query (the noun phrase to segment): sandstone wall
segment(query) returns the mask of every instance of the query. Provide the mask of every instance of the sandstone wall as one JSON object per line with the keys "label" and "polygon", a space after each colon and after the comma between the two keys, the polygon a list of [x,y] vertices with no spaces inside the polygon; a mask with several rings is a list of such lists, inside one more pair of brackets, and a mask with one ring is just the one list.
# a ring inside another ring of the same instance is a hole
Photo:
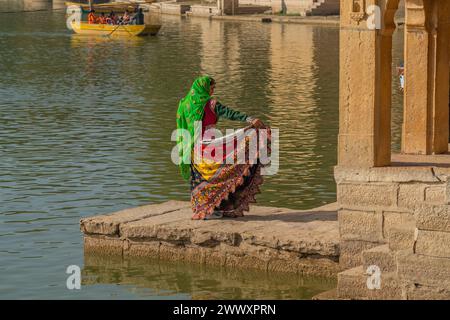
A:
{"label": "sandstone wall", "polygon": [[[370,168],[363,169],[336,167],[335,174],[338,201],[341,207],[338,215],[340,235],[340,262],[342,266],[349,269],[338,275],[338,294],[339,298],[402,299],[433,299],[450,298],[450,189],[449,185],[450,167],[441,167],[400,166],[396,167]],[[368,271],[369,266],[376,266],[381,269],[382,287],[376,290],[371,290],[367,287]]]}

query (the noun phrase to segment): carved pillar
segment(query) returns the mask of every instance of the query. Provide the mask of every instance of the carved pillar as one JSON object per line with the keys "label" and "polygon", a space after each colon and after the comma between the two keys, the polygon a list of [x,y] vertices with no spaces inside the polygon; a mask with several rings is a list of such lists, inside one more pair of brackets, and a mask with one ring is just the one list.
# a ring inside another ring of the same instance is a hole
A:
{"label": "carved pillar", "polygon": [[422,154],[443,153],[448,151],[449,114],[448,99],[449,77],[448,48],[449,26],[448,22],[450,5],[449,1],[429,0],[406,0],[405,54],[405,87],[404,116],[402,142],[402,149],[403,153]]}
{"label": "carved pillar", "polygon": [[[391,136],[390,132],[391,94],[392,34],[395,28],[392,17],[397,9],[399,0],[386,1],[378,0],[355,0],[351,1],[341,1],[340,59],[340,115],[338,157],[338,166],[364,167],[385,166],[390,164],[390,154]],[[373,12],[382,16],[381,25],[376,27],[367,24],[367,20],[371,19],[367,13],[368,9],[375,5],[379,7],[381,12]]]}

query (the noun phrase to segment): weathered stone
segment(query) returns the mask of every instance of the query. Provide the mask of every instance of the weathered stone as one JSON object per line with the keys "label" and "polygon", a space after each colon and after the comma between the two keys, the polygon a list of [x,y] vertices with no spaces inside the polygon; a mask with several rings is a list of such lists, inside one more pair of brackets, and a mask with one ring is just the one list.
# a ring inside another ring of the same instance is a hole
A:
{"label": "weathered stone", "polygon": [[159,241],[139,242],[134,241],[126,240],[124,247],[124,256],[143,257],[158,259],[159,257],[159,253],[160,243]]}
{"label": "weathered stone", "polygon": [[135,208],[122,210],[111,214],[82,218],[80,221],[80,227],[82,232],[86,234],[118,235],[120,224],[139,220],[147,218],[147,217],[159,215],[178,210],[182,208],[188,208],[189,204],[185,202],[175,201],[169,201],[162,204],[155,204],[143,206]]}
{"label": "weathered stone", "polygon": [[313,275],[318,275],[328,277],[335,277],[338,272],[343,270],[343,268],[333,261],[329,259],[322,258],[316,259],[318,258],[305,258],[303,259],[299,259],[298,268],[298,274],[306,276]]}
{"label": "weathered stone", "polygon": [[399,188],[398,201],[398,206],[406,208],[413,209],[419,204],[423,204],[425,199],[424,192],[426,185],[421,183],[414,183],[412,184],[400,184]]}
{"label": "weathered stone", "polygon": [[366,299],[389,300],[397,300],[403,298],[400,282],[397,279],[395,273],[381,273],[381,278],[380,289],[369,289],[367,282],[371,276],[366,273],[362,266],[361,266],[341,272],[338,276],[337,296],[341,299]]}
{"label": "weathered stone", "polygon": [[446,205],[421,205],[416,208],[417,226],[419,229],[428,230],[442,231],[446,232],[450,232],[450,206]]}
{"label": "weathered stone", "polygon": [[438,257],[450,258],[450,232],[433,231],[423,230],[419,230],[415,248],[415,253],[420,254],[431,256]]}
{"label": "weathered stone", "polygon": [[394,251],[403,250],[408,250],[412,251],[414,246],[415,238],[415,224],[406,224],[402,226],[393,227],[389,229],[389,239],[388,237],[389,248]]}
{"label": "weathered stone", "polygon": [[443,204],[441,205],[445,204],[446,200],[446,186],[444,185],[440,185],[438,186],[430,186],[425,188],[425,201],[428,203]]}
{"label": "weathered stone", "polygon": [[396,264],[394,252],[390,251],[388,244],[379,246],[366,250],[362,251],[362,255],[363,265],[365,270],[371,266],[376,266],[383,272],[396,272]]}
{"label": "weathered stone", "polygon": [[298,212],[291,210],[282,210],[275,208],[256,207],[253,214],[237,219],[227,219],[219,221],[193,221],[188,218],[190,214],[189,208],[121,225],[120,232],[122,237],[133,239],[158,239],[162,241],[175,241],[194,244],[206,247],[213,247],[223,243],[234,246],[238,246],[242,243],[286,251],[291,251],[308,254],[316,254],[330,256],[338,256],[339,252],[336,213],[332,211],[328,212]]}
{"label": "weathered stone", "polygon": [[90,253],[97,253],[103,255],[122,255],[123,249],[124,244],[122,239],[116,237],[93,235],[85,235],[84,240],[84,248],[85,252]]}
{"label": "weathered stone", "polygon": [[415,219],[413,214],[409,212],[389,211],[383,211],[383,237],[389,240],[390,238],[391,230],[394,228],[401,228],[405,226],[412,226],[412,229],[414,229]]}
{"label": "weathered stone", "polygon": [[450,258],[443,258],[431,257],[404,251],[399,251],[397,254],[398,275],[403,282],[432,286],[450,289]]}
{"label": "weathered stone", "polygon": [[355,267],[362,264],[362,254],[361,256],[362,251],[381,245],[382,243],[375,242],[371,242],[355,240],[345,240],[340,242],[340,252],[339,263],[342,268],[350,268]]}
{"label": "weathered stone", "polygon": [[[392,166],[384,167],[374,167],[370,168],[362,167],[347,167],[335,166],[334,171],[334,177],[337,184],[348,182],[381,182],[404,183],[412,183],[416,182],[427,183],[436,183],[441,182],[445,173],[450,175],[450,169],[444,172],[440,171],[438,177],[433,167],[427,166],[409,166],[407,167],[393,163]],[[393,157],[394,162],[395,157]]]}
{"label": "weathered stone", "polygon": [[450,300],[450,288],[441,288],[432,286],[428,286],[416,284],[409,284],[403,289],[406,291],[406,295],[408,300]]}
{"label": "weathered stone", "polygon": [[382,230],[383,228],[383,218],[381,212],[369,211],[343,210],[338,211],[338,217],[341,240],[359,240],[375,242],[383,240]]}
{"label": "weathered stone", "polygon": [[159,247],[159,258],[164,260],[173,261],[184,261],[185,259],[185,250],[184,246],[162,242]]}
{"label": "weathered stone", "polygon": [[[155,206],[152,210],[139,208],[135,212],[131,209],[111,215],[86,219],[83,230],[88,231],[105,232],[102,222],[117,226],[113,232],[117,237],[99,236],[86,232],[86,237],[98,237],[102,239],[95,243],[98,248],[115,246],[116,251],[105,250],[113,254],[117,253],[126,257],[141,257],[192,262],[200,264],[210,264],[238,268],[250,268],[268,271],[276,271],[333,276],[340,270],[338,262],[339,250],[339,235],[336,208],[335,204],[323,206],[317,210],[298,211],[280,208],[262,207],[254,207],[243,217],[236,219],[228,219],[205,221],[194,221],[190,219],[192,212],[188,203],[178,203],[178,209],[165,211]],[[119,242],[112,242],[111,238]],[[108,242],[102,244],[103,239]]]}
{"label": "weathered stone", "polygon": [[382,183],[371,183],[367,184],[359,183],[342,183],[337,185],[337,195],[338,203],[345,208],[349,206],[352,207],[368,207],[379,206],[388,207],[397,205],[397,191],[398,187],[396,184]]}

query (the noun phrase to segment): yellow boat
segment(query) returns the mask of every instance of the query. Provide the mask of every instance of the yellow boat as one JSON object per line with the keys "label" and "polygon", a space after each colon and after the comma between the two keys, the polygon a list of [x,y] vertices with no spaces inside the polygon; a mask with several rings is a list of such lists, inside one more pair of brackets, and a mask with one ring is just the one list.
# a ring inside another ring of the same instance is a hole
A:
{"label": "yellow boat", "polygon": [[[93,4],[73,2],[65,2],[66,7],[75,6],[80,6],[83,10],[88,11],[92,8],[96,10],[97,14],[102,12],[107,13],[111,11],[118,13],[122,12],[122,13],[126,10],[131,11],[129,12],[134,12],[135,9],[139,7],[139,3],[121,2],[110,2],[97,4]],[[149,1],[145,3],[150,3],[153,1]]]}
{"label": "yellow boat", "polygon": [[159,31],[162,25],[154,24],[150,25],[146,24],[142,25],[120,25],[98,24],[89,24],[86,22],[72,22],[72,30],[78,34],[87,35],[112,36],[110,37],[123,36],[137,36],[156,35]]}

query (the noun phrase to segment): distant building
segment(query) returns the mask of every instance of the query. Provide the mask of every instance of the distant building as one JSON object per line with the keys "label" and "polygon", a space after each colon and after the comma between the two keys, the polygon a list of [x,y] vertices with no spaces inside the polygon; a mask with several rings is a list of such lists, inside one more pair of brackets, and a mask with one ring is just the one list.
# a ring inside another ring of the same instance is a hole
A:
{"label": "distant building", "polygon": [[304,16],[315,15],[338,15],[340,6],[340,0],[240,0],[239,3],[242,4],[249,4],[266,6],[271,7],[273,13],[290,14],[296,14]]}

